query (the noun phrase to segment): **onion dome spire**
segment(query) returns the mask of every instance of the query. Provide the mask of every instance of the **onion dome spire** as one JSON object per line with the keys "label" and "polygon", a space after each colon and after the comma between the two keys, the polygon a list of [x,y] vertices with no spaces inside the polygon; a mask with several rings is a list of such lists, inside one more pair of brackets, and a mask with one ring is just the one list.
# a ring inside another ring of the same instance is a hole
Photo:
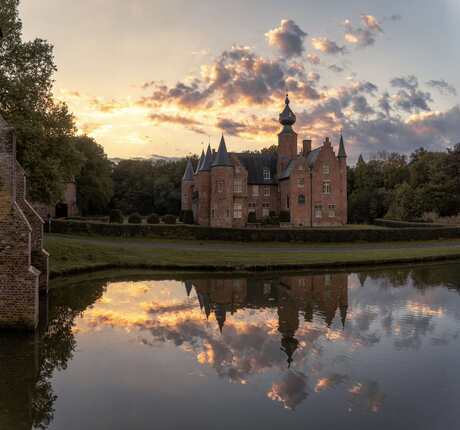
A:
{"label": "onion dome spire", "polygon": [[232,166],[228,153],[225,142],[224,136],[222,133],[222,136],[217,153],[213,162],[212,167],[223,166]]}
{"label": "onion dome spire", "polygon": [[194,174],[192,162],[189,158],[188,160],[185,172],[182,179],[184,181],[193,181],[193,174]]}
{"label": "onion dome spire", "polygon": [[290,102],[288,95],[289,94],[286,94],[285,103],[285,107],[284,109],[279,116],[279,122],[284,126],[292,126],[296,121],[296,117],[289,106]]}

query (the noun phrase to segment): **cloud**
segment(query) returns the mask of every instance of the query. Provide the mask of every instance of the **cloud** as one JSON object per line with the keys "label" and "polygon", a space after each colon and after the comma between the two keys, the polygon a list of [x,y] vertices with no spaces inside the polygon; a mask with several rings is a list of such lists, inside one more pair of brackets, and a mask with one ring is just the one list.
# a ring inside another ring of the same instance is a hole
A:
{"label": "cloud", "polygon": [[279,26],[266,33],[266,37],[270,46],[277,49],[283,57],[288,58],[299,56],[303,54],[305,48],[303,44],[304,40],[307,36],[307,33],[302,30],[293,20],[282,20]]}
{"label": "cloud", "polygon": [[318,55],[309,53],[308,55],[307,53],[307,60],[310,64],[315,65],[319,65],[321,62],[320,58]]}
{"label": "cloud", "polygon": [[160,114],[153,113],[149,115],[149,119],[153,121],[156,124],[175,124],[184,126],[186,128],[199,134],[206,134],[201,127],[205,125],[201,122],[192,118],[180,115]]}
{"label": "cloud", "polygon": [[313,48],[323,53],[334,55],[339,54],[344,54],[347,52],[345,46],[340,47],[337,43],[325,37],[317,37],[312,39],[312,44]]}
{"label": "cloud", "polygon": [[452,85],[446,82],[446,81],[442,79],[440,80],[431,80],[427,82],[427,85],[432,88],[436,89],[443,95],[449,95],[456,96],[457,92],[456,88]]}
{"label": "cloud", "polygon": [[430,111],[429,102],[433,101],[431,94],[420,90],[418,80],[414,75],[408,75],[410,76],[394,78],[390,82],[391,85],[396,88],[400,88],[394,97],[397,106],[401,109],[409,113],[423,111]]}
{"label": "cloud", "polygon": [[347,43],[353,44],[359,47],[367,47],[372,45],[375,43],[377,35],[384,32],[378,21],[374,16],[370,15],[361,15],[362,27],[354,27],[349,19],[344,22],[345,32],[345,39]]}
{"label": "cloud", "polygon": [[328,66],[328,69],[336,73],[342,73],[344,70],[344,68],[335,64],[331,64],[333,65]]}
{"label": "cloud", "polygon": [[259,135],[271,136],[279,130],[279,125],[275,119],[265,119],[252,115],[249,121],[235,121],[231,119],[223,118],[219,118],[215,125],[216,128],[232,136],[240,136],[253,137]]}

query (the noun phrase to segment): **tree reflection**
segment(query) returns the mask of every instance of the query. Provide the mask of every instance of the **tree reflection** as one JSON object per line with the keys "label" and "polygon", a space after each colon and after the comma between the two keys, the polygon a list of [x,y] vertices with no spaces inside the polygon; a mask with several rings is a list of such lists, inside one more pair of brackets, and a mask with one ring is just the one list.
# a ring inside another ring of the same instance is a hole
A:
{"label": "tree reflection", "polygon": [[50,382],[54,371],[67,369],[68,362],[72,359],[76,344],[73,329],[75,318],[102,296],[107,282],[94,282],[78,288],[63,288],[50,291],[49,296],[41,302],[42,314],[47,315],[47,321],[42,321],[37,334],[0,333],[0,429],[29,430],[33,428],[46,429],[52,421],[54,416],[54,404],[57,398]]}

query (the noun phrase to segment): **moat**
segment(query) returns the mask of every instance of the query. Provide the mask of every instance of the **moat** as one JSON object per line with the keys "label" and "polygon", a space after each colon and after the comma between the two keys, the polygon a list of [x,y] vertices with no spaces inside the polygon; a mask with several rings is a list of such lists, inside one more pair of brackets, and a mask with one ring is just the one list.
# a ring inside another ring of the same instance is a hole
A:
{"label": "moat", "polygon": [[303,429],[307,428],[352,429],[438,429],[455,428],[460,421],[460,373],[457,366],[460,353],[460,266],[458,262],[411,267],[377,268],[354,273],[264,274],[249,276],[229,276],[169,275],[162,278],[145,273],[102,273],[53,281],[48,299],[42,302],[40,329],[36,335],[0,334],[0,429],[7,429],[183,429]]}

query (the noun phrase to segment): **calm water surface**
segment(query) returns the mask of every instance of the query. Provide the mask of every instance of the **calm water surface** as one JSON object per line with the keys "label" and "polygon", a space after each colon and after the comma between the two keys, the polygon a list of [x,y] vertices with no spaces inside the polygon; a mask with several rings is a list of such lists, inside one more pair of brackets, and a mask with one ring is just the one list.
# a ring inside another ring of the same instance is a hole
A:
{"label": "calm water surface", "polygon": [[262,277],[193,278],[180,280],[151,280],[148,275],[105,279],[77,278],[64,282],[50,293],[39,336],[0,335],[0,430],[40,428],[60,429],[308,429],[452,429],[460,427],[460,269],[459,263],[352,273],[338,273],[294,276],[266,275]]}

